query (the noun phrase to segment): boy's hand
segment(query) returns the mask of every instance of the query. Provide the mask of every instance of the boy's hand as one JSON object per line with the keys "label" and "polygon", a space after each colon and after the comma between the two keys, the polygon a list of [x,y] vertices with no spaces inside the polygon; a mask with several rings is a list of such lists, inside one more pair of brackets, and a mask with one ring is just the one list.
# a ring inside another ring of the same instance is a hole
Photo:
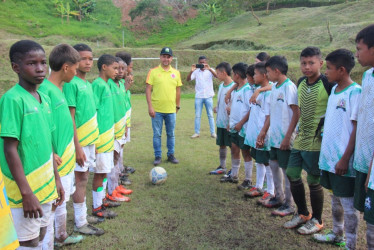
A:
{"label": "boy's hand", "polygon": [[60,166],[62,164],[62,160],[61,159],[58,155],[54,153],[53,156],[54,154],[54,158],[55,160],[57,165]]}
{"label": "boy's hand", "polygon": [[60,178],[56,178],[56,188],[58,196],[58,198],[56,200],[56,206],[60,206],[63,202],[65,199],[65,194]]}
{"label": "boy's hand", "polygon": [[340,159],[336,165],[335,167],[335,171],[336,175],[337,175],[341,176],[346,174],[348,169],[349,160]]}
{"label": "boy's hand", "polygon": [[86,160],[86,156],[82,148],[80,147],[76,147],[76,162],[77,162],[79,166],[83,167]]}
{"label": "boy's hand", "polygon": [[217,113],[217,107],[214,107],[213,110],[214,113]]}
{"label": "boy's hand", "polygon": [[282,141],[280,145],[280,150],[290,150],[291,146],[290,148],[290,138],[285,137]]}
{"label": "boy's hand", "polygon": [[231,95],[227,95],[226,93],[225,98],[225,103],[228,104],[229,104],[231,99]]}
{"label": "boy's hand", "polygon": [[256,143],[256,148],[263,148],[264,146],[264,142],[265,136],[266,134],[262,132],[261,131],[257,138]]}
{"label": "boy's hand", "polygon": [[231,107],[229,106],[227,106],[226,109],[228,115],[230,115],[231,109]]}
{"label": "boy's hand", "polygon": [[260,89],[256,89],[252,95],[249,101],[249,103],[251,103],[255,104],[256,102],[256,100],[258,96],[260,93]]}
{"label": "boy's hand", "polygon": [[194,63],[191,67],[191,72],[195,71],[196,69],[196,65]]}
{"label": "boy's hand", "polygon": [[23,205],[24,217],[27,218],[39,218],[43,217],[43,211],[39,201],[35,195],[31,192],[31,193],[22,197],[23,201]]}
{"label": "boy's hand", "polygon": [[148,108],[149,116],[152,118],[156,117],[155,116],[155,112],[152,106]]}
{"label": "boy's hand", "polygon": [[240,131],[243,125],[240,123],[239,123],[235,125],[234,130],[236,130],[238,133]]}
{"label": "boy's hand", "polygon": [[210,66],[208,64],[204,64],[204,69],[206,70],[210,70]]}

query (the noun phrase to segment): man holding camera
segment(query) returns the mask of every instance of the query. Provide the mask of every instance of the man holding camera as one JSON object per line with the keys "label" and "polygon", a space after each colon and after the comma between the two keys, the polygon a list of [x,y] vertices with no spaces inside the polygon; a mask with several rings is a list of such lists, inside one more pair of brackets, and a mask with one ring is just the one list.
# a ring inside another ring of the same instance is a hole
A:
{"label": "man holding camera", "polygon": [[203,105],[205,105],[209,122],[210,128],[211,137],[216,139],[213,111],[213,98],[214,94],[213,85],[213,77],[217,77],[216,71],[208,66],[207,62],[207,58],[204,56],[200,56],[198,60],[198,64],[193,64],[190,72],[187,77],[187,81],[195,80],[195,89],[196,93],[195,98],[195,133],[190,137],[193,139],[200,137],[200,126],[201,116]]}

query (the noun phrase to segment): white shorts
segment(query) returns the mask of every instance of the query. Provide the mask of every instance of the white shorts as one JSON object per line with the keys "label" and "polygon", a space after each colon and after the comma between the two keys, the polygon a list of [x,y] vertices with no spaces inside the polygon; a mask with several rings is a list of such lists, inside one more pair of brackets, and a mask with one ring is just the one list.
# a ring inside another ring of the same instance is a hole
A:
{"label": "white shorts", "polygon": [[116,139],[114,142],[114,151],[117,151],[115,152],[120,153],[123,148],[124,143],[125,145],[125,140],[121,138],[122,139]]}
{"label": "white shorts", "polygon": [[41,205],[43,212],[43,217],[39,218],[25,218],[23,208],[11,208],[11,212],[13,217],[14,224],[17,234],[19,242],[28,241],[39,237],[40,233],[40,229],[49,225],[52,207],[53,202],[49,202]]}
{"label": "white shorts", "polygon": [[130,142],[131,140],[131,138],[130,127],[127,127],[127,131],[126,142]]}
{"label": "white shorts", "polygon": [[67,202],[70,200],[70,196],[75,192],[75,178],[74,171],[73,171],[67,175],[60,178],[61,180],[61,182],[65,192],[65,201],[63,202]]}
{"label": "white shorts", "polygon": [[98,153],[96,156],[96,166],[94,169],[93,167],[94,173],[110,173],[112,168],[114,167],[113,155],[113,151],[109,152],[103,153]]}
{"label": "white shorts", "polygon": [[80,166],[76,163],[75,171],[80,172],[88,172],[86,171],[90,168],[94,168],[95,166],[96,155],[95,154],[95,145],[93,144],[94,145],[90,145],[83,147],[82,148],[84,152],[86,157],[86,162],[85,160],[84,166]]}

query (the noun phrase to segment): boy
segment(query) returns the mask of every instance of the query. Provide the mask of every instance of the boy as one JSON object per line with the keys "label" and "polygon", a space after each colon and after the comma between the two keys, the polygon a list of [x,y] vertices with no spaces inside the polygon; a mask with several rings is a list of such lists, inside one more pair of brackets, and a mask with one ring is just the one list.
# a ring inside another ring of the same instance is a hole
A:
{"label": "boy", "polygon": [[93,81],[92,86],[93,91],[97,104],[98,123],[99,131],[99,139],[96,145],[96,165],[94,168],[94,174],[92,186],[93,202],[93,206],[92,213],[94,216],[108,218],[113,218],[118,215],[114,212],[106,209],[103,205],[103,199],[105,198],[106,184],[106,180],[107,174],[111,172],[111,170],[114,166],[113,160],[114,140],[114,121],[113,98],[108,82],[109,79],[114,79],[118,73],[118,63],[115,57],[107,54],[100,56],[98,60],[99,77]]}
{"label": "boy", "polygon": [[237,63],[232,67],[233,75],[233,79],[237,85],[237,88],[232,93],[231,101],[232,100],[230,109],[229,124],[231,143],[232,167],[231,174],[228,175],[221,178],[221,182],[225,182],[238,183],[239,181],[238,177],[240,165],[240,151],[241,151],[244,159],[245,173],[246,173],[245,180],[247,180],[237,187],[240,189],[248,188],[251,184],[251,179],[249,175],[252,173],[252,159],[250,155],[250,148],[244,144],[245,133],[250,110],[249,99],[253,93],[246,79],[246,71],[249,65],[242,63]]}
{"label": "boy", "polygon": [[331,197],[331,201],[333,224],[333,231],[326,234],[315,234],[314,239],[320,242],[332,243],[339,245],[344,245],[344,230],[346,238],[346,248],[351,249],[356,249],[357,232],[359,217],[359,213],[354,207],[354,197],[355,171],[353,168],[353,155],[355,144],[357,117],[361,92],[361,87],[350,78],[350,73],[355,64],[354,56],[351,51],[343,49],[339,49],[330,53],[326,58],[326,76],[330,82],[336,82],[328,101],[319,162],[319,166],[322,171],[320,182],[322,186],[332,191]]}
{"label": "boy", "polygon": [[[357,50],[356,55],[359,63],[364,67],[372,67],[364,73],[362,80],[362,92],[360,100],[360,105],[357,122],[356,146],[354,156],[354,167],[356,171],[357,169],[356,176],[354,200],[355,208],[360,211],[364,211],[364,220],[366,220],[367,228],[367,241],[368,249],[374,249],[374,209],[373,201],[374,197],[373,193],[374,187],[374,174],[370,160],[372,159],[374,148],[374,130],[372,129],[374,126],[374,119],[372,109],[374,105],[374,68],[374,25],[369,25],[358,33],[356,37],[356,46]],[[365,192],[364,185],[365,177],[366,179],[367,193]],[[368,167],[371,166],[371,172],[368,174]]]}
{"label": "boy", "polygon": [[[258,200],[258,204],[262,204],[274,196],[274,187],[271,170],[269,164],[269,153],[270,149],[269,142],[269,136],[267,132],[269,128],[270,120],[269,116],[270,100],[270,91],[266,91],[260,93],[256,100],[256,104],[251,104],[251,110],[248,122],[251,126],[247,126],[246,135],[244,143],[251,147],[251,155],[256,161],[256,186],[250,189],[251,190],[243,195],[246,197],[255,197],[263,194],[262,198]],[[266,70],[264,61],[259,63],[255,64],[254,75],[254,80],[255,84],[263,88],[267,87],[269,84],[266,74]],[[265,175],[266,173],[267,180],[267,191],[264,193],[262,192]]]}
{"label": "boy", "polygon": [[227,129],[229,122],[229,118],[226,110],[227,106],[225,102],[225,96],[227,92],[231,87],[234,83],[231,77],[231,68],[230,64],[226,62],[222,62],[216,66],[217,78],[223,82],[219,86],[217,97],[217,106],[213,110],[217,115],[216,123],[217,129],[217,136],[216,143],[219,147],[219,155],[220,163],[219,167],[215,170],[211,171],[210,174],[216,175],[226,173],[226,164],[227,146],[231,147],[231,144],[228,130]]}
{"label": "boy", "polygon": [[[269,81],[274,82],[270,96],[270,126],[269,130],[270,144],[270,159],[269,164],[272,172],[275,189],[275,196],[263,205],[269,208],[281,206],[271,214],[282,216],[293,214],[294,210],[292,206],[293,202],[292,196],[290,188],[290,183],[286,175],[286,170],[292,145],[296,135],[295,130],[300,114],[297,96],[297,86],[287,77],[288,65],[286,58],[278,56],[273,56],[265,64]],[[285,189],[283,189],[283,181],[285,178]]]}
{"label": "boy", "polygon": [[[74,191],[74,176],[75,158],[74,135],[73,123],[67,103],[62,91],[64,82],[70,82],[74,76],[80,60],[80,55],[74,48],[66,44],[59,44],[51,52],[49,58],[49,64],[51,71],[49,78],[44,80],[39,89],[39,91],[43,93],[49,97],[51,101],[52,116],[56,128],[52,134],[52,142],[55,160],[58,166],[58,170],[65,193],[65,201],[59,206],[52,205],[52,214],[43,246],[49,249],[53,248],[54,238],[56,238],[56,244],[60,246],[78,243],[83,240],[82,236],[69,236],[66,230],[67,212],[66,205]],[[55,221],[55,237],[53,233],[53,225]]]}
{"label": "boy", "polygon": [[103,230],[92,226],[91,224],[98,223],[104,221],[91,216],[87,216],[86,195],[86,188],[89,174],[88,169],[94,167],[95,163],[95,143],[98,139],[99,133],[97,121],[96,105],[91,85],[86,79],[86,75],[91,70],[93,63],[93,57],[91,48],[85,44],[77,44],[72,47],[80,54],[80,59],[76,74],[72,80],[63,85],[63,91],[69,108],[73,123],[74,133],[74,144],[76,152],[76,162],[74,172],[76,190],[73,195],[74,219],[75,222],[74,231],[84,234],[93,235],[101,235],[105,232]]}
{"label": "boy", "polygon": [[[323,189],[320,183],[320,170],[318,164],[321,144],[323,123],[327,104],[327,100],[333,86],[324,75],[321,75],[320,70],[323,64],[321,51],[316,47],[307,47],[301,52],[300,59],[301,72],[305,75],[298,82],[298,101],[300,109],[300,116],[297,134],[290,156],[286,172],[291,184],[291,190],[293,198],[297,207],[297,212],[292,219],[284,224],[284,227],[288,229],[297,227],[305,223],[307,224],[298,229],[298,233],[303,234],[313,234],[319,231],[323,228],[322,215],[324,196]],[[312,213],[309,213],[306,202],[304,185],[301,177],[301,173],[303,169],[307,172],[307,180],[310,191],[310,197]]]}
{"label": "boy", "polygon": [[1,125],[0,140],[0,162],[2,171],[4,175],[4,182],[8,192],[8,196],[15,227],[21,248],[41,248],[43,239],[48,225],[52,207],[52,202],[56,199],[56,205],[61,205],[64,200],[64,192],[53,156],[52,143],[52,133],[55,128],[53,124],[49,98],[36,89],[44,80],[47,70],[47,64],[44,50],[38,43],[28,40],[21,40],[11,46],[9,54],[13,71],[18,74],[19,82],[2,96],[0,103],[0,121]]}

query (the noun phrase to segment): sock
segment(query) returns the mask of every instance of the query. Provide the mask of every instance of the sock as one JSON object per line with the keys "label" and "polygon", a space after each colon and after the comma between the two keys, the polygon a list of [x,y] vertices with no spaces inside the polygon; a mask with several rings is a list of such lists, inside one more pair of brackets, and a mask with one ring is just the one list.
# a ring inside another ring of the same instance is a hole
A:
{"label": "sock", "polygon": [[344,233],[344,210],[339,197],[334,196],[332,193],[331,198],[332,217],[333,221],[333,231],[335,235],[342,236]]}
{"label": "sock", "polygon": [[324,195],[322,186],[319,184],[315,184],[317,185],[309,185],[310,192],[310,196],[312,211],[312,217],[318,220],[321,225],[322,223],[322,215],[323,209]]}
{"label": "sock", "polygon": [[285,198],[285,196],[283,188],[283,174],[282,170],[279,166],[278,161],[270,160],[269,163],[270,168],[272,173],[274,185],[275,193],[275,195],[279,201],[283,202]]}
{"label": "sock", "polygon": [[226,169],[226,160],[227,152],[227,148],[220,148],[219,151],[220,165],[225,171]]}
{"label": "sock", "polygon": [[307,216],[309,215],[309,212],[307,208],[305,194],[305,190],[304,185],[302,179],[299,179],[295,181],[290,181],[290,186],[292,194],[293,197],[298,209],[298,214],[304,215]]}
{"label": "sock", "polygon": [[283,177],[285,180],[285,187],[284,191],[285,195],[285,203],[290,206],[292,206],[293,202],[293,199],[290,186],[290,182],[288,178],[287,179],[286,169],[282,169]]}
{"label": "sock", "polygon": [[54,245],[54,222],[55,212],[53,211],[52,210],[49,219],[49,223],[47,227],[46,233],[41,243],[40,241],[38,247],[41,246],[43,247],[40,249],[53,249]]}
{"label": "sock", "polygon": [[374,248],[374,224],[369,224],[371,223],[366,222],[367,226],[367,231],[366,235],[367,239],[367,246],[369,250],[373,250]]}
{"label": "sock", "polygon": [[251,161],[247,161],[249,162],[244,162],[245,172],[245,180],[253,181],[252,180],[253,164],[253,162]]}
{"label": "sock", "polygon": [[266,171],[265,164],[255,163],[256,167],[256,188],[258,188],[263,189],[264,179]]}
{"label": "sock", "polygon": [[359,211],[354,208],[354,197],[344,197],[340,198],[341,203],[344,209],[344,227],[346,239],[346,247],[348,247],[348,249],[356,249],[357,235],[358,226],[359,220]]}
{"label": "sock", "polygon": [[97,193],[96,191],[92,191],[93,199],[93,208],[95,209],[101,206],[103,201],[102,197],[103,189],[104,188],[100,187],[97,189]]}
{"label": "sock", "polygon": [[87,211],[86,200],[82,203],[73,203],[74,211],[74,213],[75,225],[79,228],[87,224],[88,224],[87,219]]}
{"label": "sock", "polygon": [[266,172],[267,188],[267,192],[274,196],[274,185],[272,173],[270,166],[265,166]]}
{"label": "sock", "polygon": [[231,176],[234,177],[238,177],[239,170],[240,166],[240,159],[232,159],[232,169]]}
{"label": "sock", "polygon": [[104,199],[106,195],[107,186],[108,182],[108,180],[109,179],[105,178],[103,180],[103,186],[101,192],[100,190],[102,199]]}
{"label": "sock", "polygon": [[[116,167],[115,167],[113,168],[112,168],[110,173],[107,174],[107,180],[108,194],[111,196],[116,187],[116,183],[118,186],[118,180],[116,178]],[[119,163],[115,164],[118,165],[118,164]],[[103,183],[104,185],[104,182]],[[104,197],[105,199],[105,196]]]}
{"label": "sock", "polygon": [[66,230],[67,217],[66,202],[62,202],[64,203],[56,208],[54,222],[55,220],[55,238],[60,240],[68,237]]}

